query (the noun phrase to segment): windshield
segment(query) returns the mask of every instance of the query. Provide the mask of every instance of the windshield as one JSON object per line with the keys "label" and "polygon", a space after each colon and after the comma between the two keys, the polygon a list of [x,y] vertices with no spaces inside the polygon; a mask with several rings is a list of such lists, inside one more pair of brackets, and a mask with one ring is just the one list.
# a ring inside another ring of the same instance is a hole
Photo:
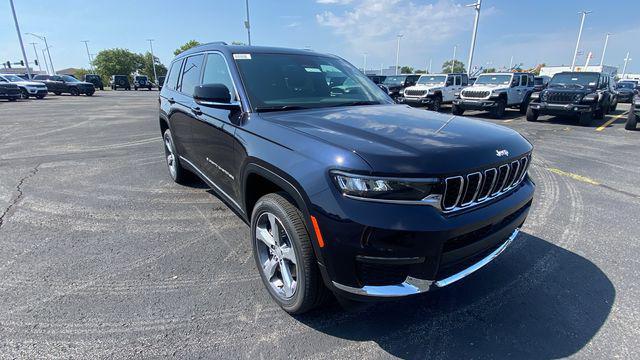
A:
{"label": "windshield", "polygon": [[406,80],[406,76],[387,76],[383,82],[384,85],[400,85],[404,84],[405,80]]}
{"label": "windshield", "polygon": [[4,75],[2,76],[10,82],[20,82],[25,81],[25,80],[17,76],[13,75]]}
{"label": "windshield", "polygon": [[594,87],[598,84],[599,74],[597,73],[559,73],[555,74],[549,83],[549,88],[577,88],[581,89],[587,87]]}
{"label": "windshield", "polygon": [[617,84],[617,88],[622,89],[635,89],[635,84],[630,82],[621,82]]}
{"label": "windshield", "polygon": [[435,84],[433,85],[445,83],[444,82],[446,81],[446,76],[421,76],[418,81],[417,84]]}
{"label": "windshield", "polygon": [[474,85],[509,85],[511,81],[511,75],[480,75],[475,81]]}
{"label": "windshield", "polygon": [[71,76],[67,75],[63,75],[62,78],[65,82],[79,82],[79,80]]}
{"label": "windshield", "polygon": [[350,64],[341,59],[318,55],[276,54],[254,53],[256,54],[233,54],[252,107],[254,111],[273,111],[351,105],[364,105],[371,104],[392,103],[389,97],[369,79]]}

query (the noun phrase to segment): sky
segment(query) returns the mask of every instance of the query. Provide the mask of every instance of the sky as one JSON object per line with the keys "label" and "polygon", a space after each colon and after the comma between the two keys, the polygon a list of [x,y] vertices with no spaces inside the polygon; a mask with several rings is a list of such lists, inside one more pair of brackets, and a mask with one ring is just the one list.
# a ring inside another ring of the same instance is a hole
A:
{"label": "sky", "polygon": [[[403,34],[400,44],[400,64],[425,69],[431,59],[434,73],[439,70],[443,62],[453,57],[453,47],[457,45],[457,59],[467,64],[475,11],[465,6],[475,0],[249,0],[252,45],[310,48],[319,52],[336,54],[362,68],[366,54],[367,69],[394,66],[398,34]],[[88,40],[91,53],[110,48],[126,48],[135,52],[146,52],[150,46],[146,39],[154,38],[154,52],[165,65],[173,59],[173,50],[192,38],[201,42],[222,41],[248,41],[245,27],[245,0],[212,0],[148,1],[14,0],[21,31],[45,35],[50,46],[51,56],[56,69],[72,67],[89,67],[85,46],[82,40]],[[640,14],[640,0],[534,0],[483,0],[473,64],[485,67],[500,67],[509,65],[512,55],[514,64],[523,63],[526,68],[542,62],[551,65],[569,65],[572,59],[580,22],[579,10],[592,10],[586,19],[577,64],[584,65],[588,52],[594,52],[590,64],[599,64],[606,33],[612,32],[604,63],[621,68],[627,51],[639,60],[629,62],[627,72],[640,72],[640,24],[637,17],[623,14]],[[0,0],[0,62],[18,61],[22,58],[8,0]],[[32,41],[39,50],[44,47],[42,41],[25,34],[24,40],[29,60],[34,56]]]}

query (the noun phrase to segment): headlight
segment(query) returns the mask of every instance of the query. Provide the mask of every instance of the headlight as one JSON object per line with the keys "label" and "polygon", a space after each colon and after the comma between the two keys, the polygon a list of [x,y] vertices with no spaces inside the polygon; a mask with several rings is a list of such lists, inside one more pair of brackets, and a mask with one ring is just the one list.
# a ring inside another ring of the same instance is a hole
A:
{"label": "headlight", "polygon": [[541,93],[540,97],[542,100],[542,101],[546,102],[548,99],[548,92],[545,91]]}
{"label": "headlight", "polygon": [[423,200],[430,195],[440,180],[431,178],[421,179],[388,178],[380,177],[373,177],[347,173],[339,171],[331,171],[331,177],[335,184],[342,193],[347,196],[374,200],[417,201]]}
{"label": "headlight", "polygon": [[401,89],[399,92],[400,95],[404,95],[404,89]]}
{"label": "headlight", "polygon": [[598,94],[596,93],[591,93],[584,96],[581,101],[586,102],[593,102],[597,101],[598,97]]}

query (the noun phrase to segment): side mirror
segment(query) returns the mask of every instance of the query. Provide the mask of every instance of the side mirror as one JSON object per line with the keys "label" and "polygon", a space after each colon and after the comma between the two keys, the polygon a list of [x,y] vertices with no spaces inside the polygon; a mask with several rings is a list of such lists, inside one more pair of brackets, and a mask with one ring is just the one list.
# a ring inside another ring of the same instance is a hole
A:
{"label": "side mirror", "polygon": [[227,109],[239,108],[239,103],[231,103],[231,97],[230,92],[226,85],[222,84],[205,84],[194,87],[194,101],[199,104],[205,106],[222,108]]}

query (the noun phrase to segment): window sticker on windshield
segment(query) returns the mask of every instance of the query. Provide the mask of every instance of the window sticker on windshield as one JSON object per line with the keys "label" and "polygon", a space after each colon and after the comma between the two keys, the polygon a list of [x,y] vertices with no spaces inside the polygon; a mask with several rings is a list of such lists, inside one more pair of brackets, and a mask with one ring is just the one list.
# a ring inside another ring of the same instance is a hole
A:
{"label": "window sticker on windshield", "polygon": [[597,84],[595,82],[591,82],[590,81],[589,86],[594,86]]}
{"label": "window sticker on windshield", "polygon": [[309,67],[305,67],[305,70],[308,72],[322,72],[321,69],[317,68]]}
{"label": "window sticker on windshield", "polygon": [[579,79],[577,78],[571,78],[572,81],[576,81]]}
{"label": "window sticker on windshield", "polygon": [[233,54],[233,58],[237,60],[250,60],[251,58],[251,54]]}

